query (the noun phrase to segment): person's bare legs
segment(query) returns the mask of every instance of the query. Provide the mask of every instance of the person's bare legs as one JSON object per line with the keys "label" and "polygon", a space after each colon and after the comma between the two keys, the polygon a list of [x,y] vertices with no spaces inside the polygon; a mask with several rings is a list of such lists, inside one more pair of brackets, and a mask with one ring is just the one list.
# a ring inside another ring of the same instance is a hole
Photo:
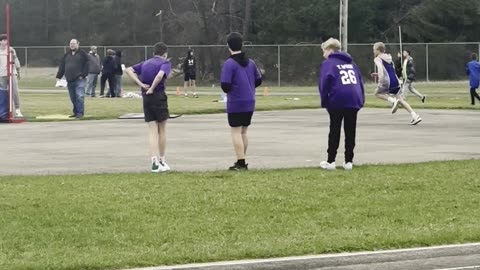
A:
{"label": "person's bare legs", "polygon": [[247,136],[248,127],[242,127],[241,133],[242,137],[242,139],[244,147],[244,157],[246,157],[246,155],[248,147],[248,134]]}
{"label": "person's bare legs", "polygon": [[188,91],[189,81],[184,81],[184,85],[183,90],[185,96],[188,96]]}
{"label": "person's bare legs", "polygon": [[159,147],[159,127],[158,122],[154,121],[150,121],[152,122],[148,122],[148,126],[149,146],[149,150],[151,157],[158,157],[160,156]]}
{"label": "person's bare legs", "polygon": [[191,84],[191,86],[193,89],[193,95],[194,97],[198,97],[197,93],[196,92],[197,88],[196,90],[196,81],[194,80],[190,80]]}
{"label": "person's bare legs", "polygon": [[158,150],[161,160],[163,160],[165,159],[166,147],[166,126],[167,120],[165,120],[161,122],[157,122],[158,128]]}
{"label": "person's bare legs", "polygon": [[231,127],[231,135],[232,141],[237,159],[238,160],[245,160],[245,147],[243,139],[242,131],[242,127]]}

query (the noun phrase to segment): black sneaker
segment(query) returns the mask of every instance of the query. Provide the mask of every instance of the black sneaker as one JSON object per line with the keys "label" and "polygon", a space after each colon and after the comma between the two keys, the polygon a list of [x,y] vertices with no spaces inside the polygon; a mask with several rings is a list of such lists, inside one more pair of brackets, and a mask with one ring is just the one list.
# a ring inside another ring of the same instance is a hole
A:
{"label": "black sneaker", "polygon": [[244,165],[239,165],[238,163],[234,163],[234,165],[230,167],[229,166],[229,171],[244,171],[248,170],[248,164]]}
{"label": "black sneaker", "polygon": [[424,95],[421,100],[422,103],[425,103],[426,101],[426,96]]}
{"label": "black sneaker", "polygon": [[67,116],[70,118],[76,118],[76,114],[74,114],[72,115]]}

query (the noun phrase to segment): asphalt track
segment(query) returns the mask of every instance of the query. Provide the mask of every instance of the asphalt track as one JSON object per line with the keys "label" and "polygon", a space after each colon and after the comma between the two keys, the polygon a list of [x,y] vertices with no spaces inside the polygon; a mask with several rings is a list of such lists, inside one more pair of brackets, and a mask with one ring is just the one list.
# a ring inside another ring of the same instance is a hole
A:
{"label": "asphalt track", "polygon": [[[150,164],[147,148],[146,124],[141,120],[110,120],[108,121],[84,121],[8,124],[0,124],[0,175],[17,175],[132,172],[147,172]],[[409,126],[410,116],[404,111],[400,111],[393,115],[387,109],[365,109],[360,112],[358,123],[355,164],[407,163],[440,160],[480,159],[480,112],[463,110],[419,110],[423,120],[418,126]],[[316,167],[326,156],[329,115],[323,110],[306,110],[258,112],[254,115],[253,123],[249,131],[250,143],[247,160],[250,169],[302,167]],[[167,161],[174,171],[196,171],[223,170],[233,163],[234,157],[229,131],[224,113],[211,115],[186,115],[169,121],[167,129]],[[337,166],[343,163],[343,145],[340,145]]]}

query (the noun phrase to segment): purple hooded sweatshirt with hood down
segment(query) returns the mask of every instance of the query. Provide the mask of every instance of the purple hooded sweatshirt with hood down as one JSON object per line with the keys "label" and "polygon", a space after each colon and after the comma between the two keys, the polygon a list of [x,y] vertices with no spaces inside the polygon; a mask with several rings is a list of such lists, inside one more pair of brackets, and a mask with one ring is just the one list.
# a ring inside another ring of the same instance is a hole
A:
{"label": "purple hooded sweatshirt with hood down", "polygon": [[319,89],[321,100],[321,106],[327,110],[338,109],[354,109],[358,110],[363,107],[365,100],[365,96],[363,83],[360,71],[350,55],[344,52],[336,52],[329,55],[328,59],[323,62],[320,69],[319,85]]}

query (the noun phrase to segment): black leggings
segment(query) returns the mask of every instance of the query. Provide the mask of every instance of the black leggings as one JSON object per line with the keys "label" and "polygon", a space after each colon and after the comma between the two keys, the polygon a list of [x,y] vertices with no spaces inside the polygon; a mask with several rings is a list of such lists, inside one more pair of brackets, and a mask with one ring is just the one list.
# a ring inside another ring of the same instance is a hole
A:
{"label": "black leggings", "polygon": [[356,132],[357,116],[358,110],[352,109],[339,109],[335,110],[329,110],[330,120],[330,129],[328,145],[328,162],[330,163],[335,162],[338,147],[339,147],[341,131],[342,121],[344,122],[345,142],[345,163],[353,162],[355,143],[356,136]]}
{"label": "black leggings", "polygon": [[475,105],[475,99],[476,97],[479,101],[480,103],[480,97],[476,91],[477,88],[472,88],[470,89],[471,101],[471,105]]}

